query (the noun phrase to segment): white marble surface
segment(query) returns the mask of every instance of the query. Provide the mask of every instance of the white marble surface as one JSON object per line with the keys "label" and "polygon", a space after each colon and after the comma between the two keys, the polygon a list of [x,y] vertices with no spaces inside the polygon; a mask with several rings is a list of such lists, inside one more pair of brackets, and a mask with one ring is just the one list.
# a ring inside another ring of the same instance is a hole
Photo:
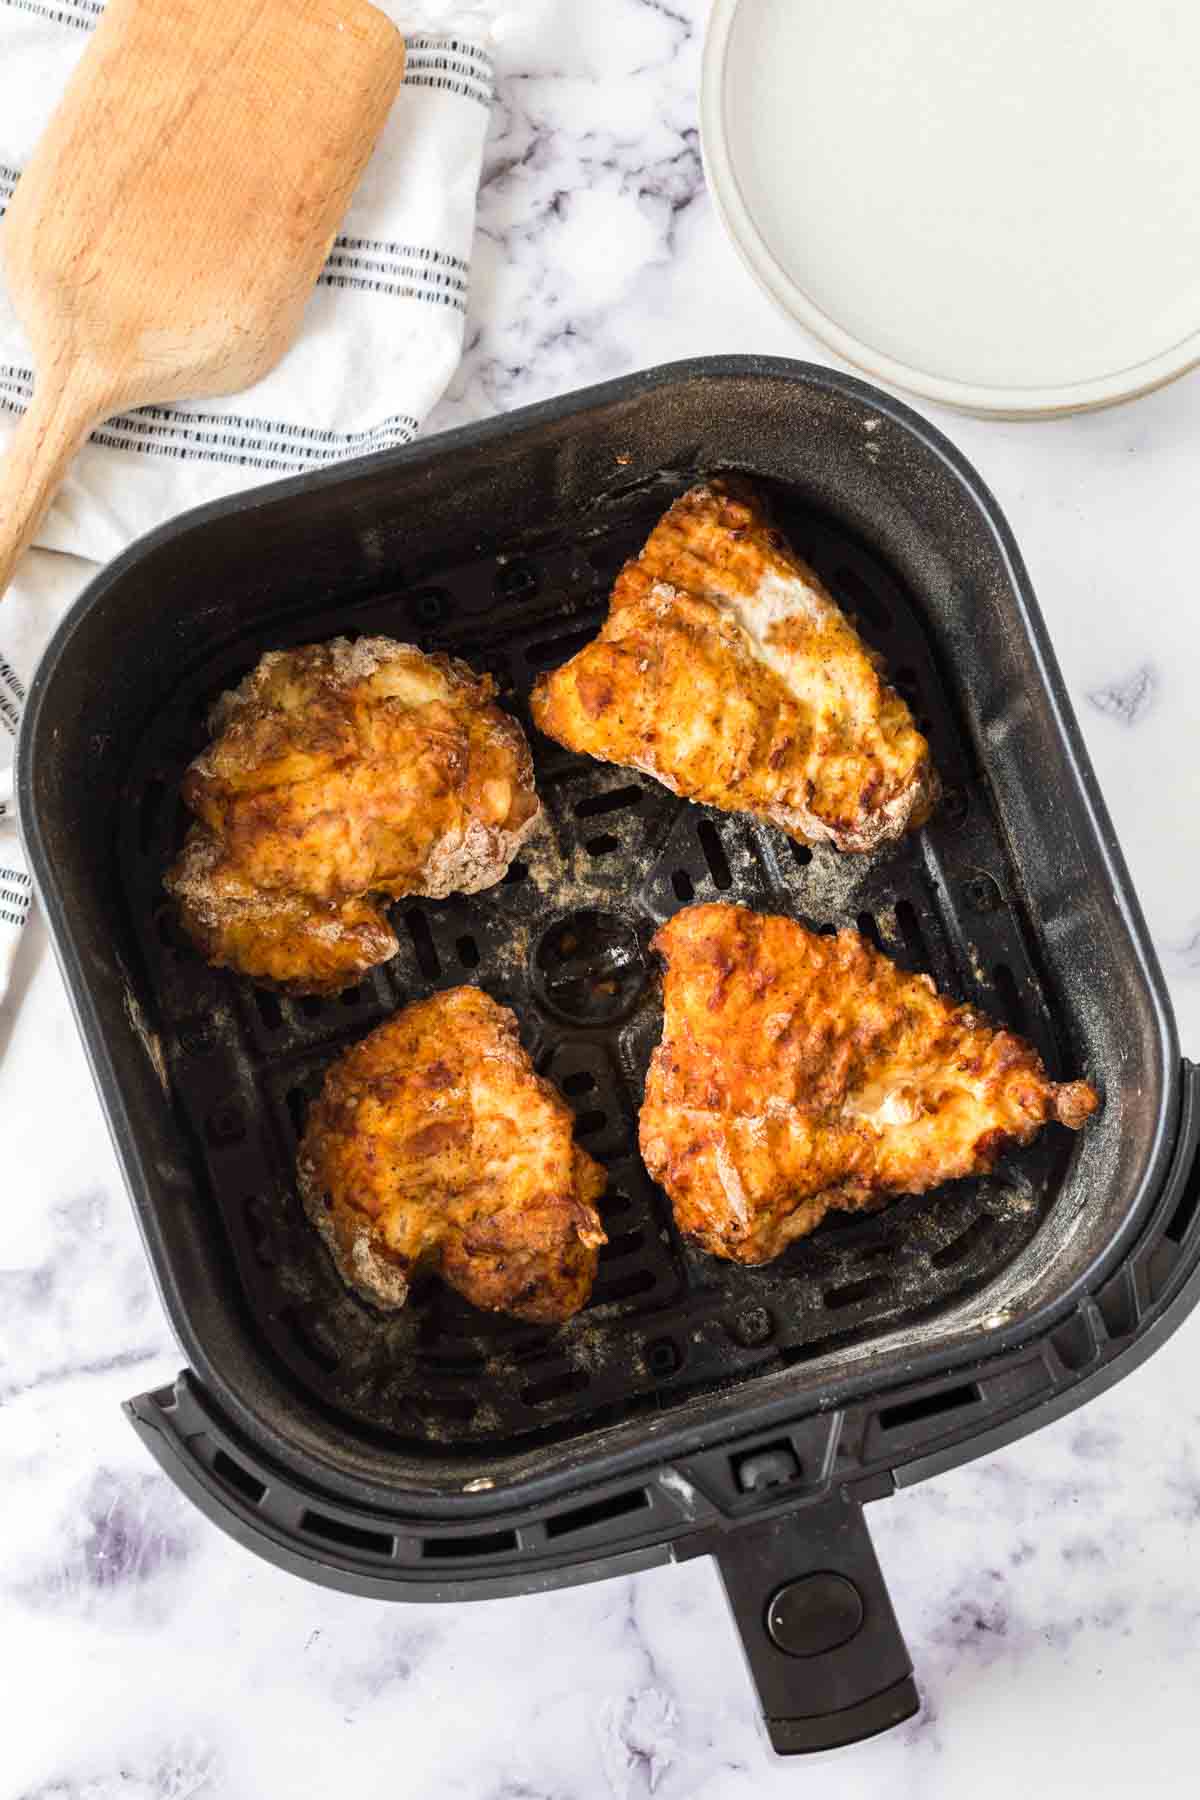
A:
{"label": "white marble surface", "polygon": [[[868,1746],[797,1764],[775,1762],[763,1746],[731,1625],[712,1570],[702,1563],[552,1596],[447,1609],[387,1606],[333,1596],[272,1571],[216,1533],[159,1476],[117,1411],[122,1397],[170,1378],[179,1364],[156,1300],[56,972],[45,954],[25,957],[0,1024],[0,1104],[7,1178],[0,1227],[0,1800],[137,1800],[152,1796],[261,1800],[339,1793],[421,1800],[601,1800],[652,1793],[668,1800],[743,1800],[772,1794],[953,1796],[1179,1794],[1195,1790],[1200,1672],[1200,1320],[1111,1395],[1031,1441],[871,1509],[877,1544],[918,1669],[925,1709],[917,1722]],[[759,295],[720,236],[698,162],[694,95],[704,0],[513,0],[486,180],[468,357],[437,423],[465,420],[661,360],[708,351],[767,351],[826,359]],[[1009,426],[939,419],[993,485],[1020,539],[1170,981],[1187,1050],[1200,1055],[1200,810],[1194,734],[1198,693],[1194,528],[1200,480],[1200,377],[1120,411],[1051,424]]]}

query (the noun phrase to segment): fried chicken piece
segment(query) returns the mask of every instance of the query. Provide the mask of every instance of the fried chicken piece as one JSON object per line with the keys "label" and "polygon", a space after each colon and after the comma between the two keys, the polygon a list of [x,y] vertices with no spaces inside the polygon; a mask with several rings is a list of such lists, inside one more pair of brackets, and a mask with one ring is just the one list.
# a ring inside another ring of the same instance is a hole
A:
{"label": "fried chicken piece", "polygon": [[519,725],[492,703],[496,685],[460,662],[376,636],[268,653],[238,687],[220,698],[209,719],[215,741],[190,765],[181,791],[196,820],[165,882],[187,931],[210,962],[296,993],[333,993],[351,985],[398,948],[381,903],[387,898],[474,893],[500,881],[539,813],[529,749]]}
{"label": "fried chicken piece", "polygon": [[831,842],[843,851],[867,851],[925,822],[937,793],[928,747],[902,698],[885,682],[880,658],[867,647],[814,573],[771,528],[755,497],[738,482],[696,487],[675,503],[616,581],[609,616],[598,638],[560,669],[538,680],[531,701],[538,729],[572,749],[644,771],[686,798],[765,819],[801,843]]}
{"label": "fried chicken piece", "polygon": [[1005,1146],[1028,1143],[1048,1120],[1079,1130],[1100,1102],[1087,1082],[1053,1083],[1033,1048],[972,1009],[939,996],[929,976],[905,974],[853,929],[828,938],[787,919],[724,905],[700,905],[673,916],[653,941],[666,960],[664,1035],[652,1058],[640,1120],[641,1153],[652,1176],[666,1189],[682,1232],[712,1254],[750,1265],[768,1261],[815,1227],[830,1209],[872,1210],[888,1197],[991,1171]]}
{"label": "fried chicken piece", "polygon": [[477,988],[467,986],[439,993],[403,1009],[335,1061],[308,1116],[298,1159],[298,1184],[305,1208],[327,1243],[343,1279],[382,1307],[402,1307],[414,1272],[434,1269],[475,1306],[539,1323],[562,1322],[580,1309],[590,1296],[604,1233],[595,1205],[606,1185],[605,1172],[573,1140],[573,1114],[551,1083],[538,1076],[520,1044],[516,1017]]}

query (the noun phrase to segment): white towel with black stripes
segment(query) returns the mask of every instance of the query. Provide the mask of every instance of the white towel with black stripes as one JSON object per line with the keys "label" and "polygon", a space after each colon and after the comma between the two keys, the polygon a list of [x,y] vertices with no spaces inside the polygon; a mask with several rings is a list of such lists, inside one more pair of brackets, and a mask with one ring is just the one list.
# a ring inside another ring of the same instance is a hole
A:
{"label": "white towel with black stripes", "polygon": [[[494,81],[488,40],[502,12],[501,0],[375,0],[407,35],[408,57],[404,85],[310,302],[299,339],[274,371],[252,389],[224,400],[145,409],[107,421],[85,446],[38,535],[38,545],[95,563],[106,562],[145,532],[179,512],[246,487],[411,440],[449,382],[461,352],[477,191]],[[33,553],[0,608],[0,996],[4,993],[30,901],[29,883],[12,818],[12,747],[26,685],[55,617],[89,571],[66,559]],[[0,214],[103,8],[102,0],[0,0]],[[33,380],[28,350],[0,277],[0,456],[28,400]]]}

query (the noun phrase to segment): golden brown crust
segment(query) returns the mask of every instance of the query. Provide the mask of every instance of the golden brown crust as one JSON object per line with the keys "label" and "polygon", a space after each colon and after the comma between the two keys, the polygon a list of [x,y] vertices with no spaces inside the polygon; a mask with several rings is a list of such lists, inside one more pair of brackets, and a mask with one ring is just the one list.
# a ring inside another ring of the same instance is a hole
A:
{"label": "golden brown crust", "polygon": [[519,1041],[516,1017],[476,988],[462,986],[404,1008],[334,1062],[308,1117],[296,1168],[305,1209],[324,1237],[345,1280],[381,1306],[403,1306],[414,1272],[433,1269],[475,1305],[543,1324],[566,1320],[587,1303],[605,1235],[595,1205],[605,1189],[605,1172],[573,1140],[573,1113],[553,1086],[537,1075]]}
{"label": "golden brown crust", "polygon": [[459,662],[381,637],[268,653],[237,688],[221,697],[212,714],[213,743],[190,765],[182,796],[197,820],[166,880],[185,927],[210,961],[298,993],[336,992],[394,953],[397,945],[380,902],[407,894],[440,898],[452,892],[476,892],[501,880],[539,811],[528,745],[518,725],[493,704],[494,683]]}
{"label": "golden brown crust", "polygon": [[772,530],[758,501],[739,483],[717,482],[686,493],[661,520],[639,557],[627,564],[615,584],[609,616],[598,638],[562,668],[538,680],[531,699],[534,721],[543,732],[577,751],[647,772],[684,797],[766,819],[800,842],[828,841],[845,851],[866,851],[925,821],[937,792],[928,747],[902,698],[885,682],[878,657],[865,645],[813,571]]}
{"label": "golden brown crust", "polygon": [[1051,1119],[1078,1130],[1100,1103],[1087,1082],[1053,1083],[1032,1047],[971,1009],[941,998],[928,977],[905,974],[852,929],[824,937],[787,918],[709,904],[685,909],[661,928],[653,943],[666,959],[664,1035],[652,1058],[640,1120],[642,1158],[671,1199],[680,1229],[712,1254],[749,1264],[769,1261],[834,1209],[871,1209],[885,1199],[991,1170],[1004,1147],[1026,1143]]}

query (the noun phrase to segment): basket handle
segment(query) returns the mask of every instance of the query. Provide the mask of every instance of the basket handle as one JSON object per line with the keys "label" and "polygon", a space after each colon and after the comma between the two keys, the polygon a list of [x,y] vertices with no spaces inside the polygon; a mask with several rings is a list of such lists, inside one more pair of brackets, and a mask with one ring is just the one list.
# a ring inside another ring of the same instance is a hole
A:
{"label": "basket handle", "polygon": [[32,400],[17,427],[6,456],[0,459],[0,600],[5,596],[20,557],[32,540],[63,481],[74,456],[107,409],[107,398],[96,381],[79,371],[60,378],[56,370],[55,378],[37,382]]}
{"label": "basket handle", "polygon": [[920,1710],[911,1663],[867,1529],[861,1504],[840,1487],[810,1506],[730,1531],[715,1548],[715,1559],[741,1635],[772,1746],[778,1754],[799,1754],[850,1745],[900,1724]]}

